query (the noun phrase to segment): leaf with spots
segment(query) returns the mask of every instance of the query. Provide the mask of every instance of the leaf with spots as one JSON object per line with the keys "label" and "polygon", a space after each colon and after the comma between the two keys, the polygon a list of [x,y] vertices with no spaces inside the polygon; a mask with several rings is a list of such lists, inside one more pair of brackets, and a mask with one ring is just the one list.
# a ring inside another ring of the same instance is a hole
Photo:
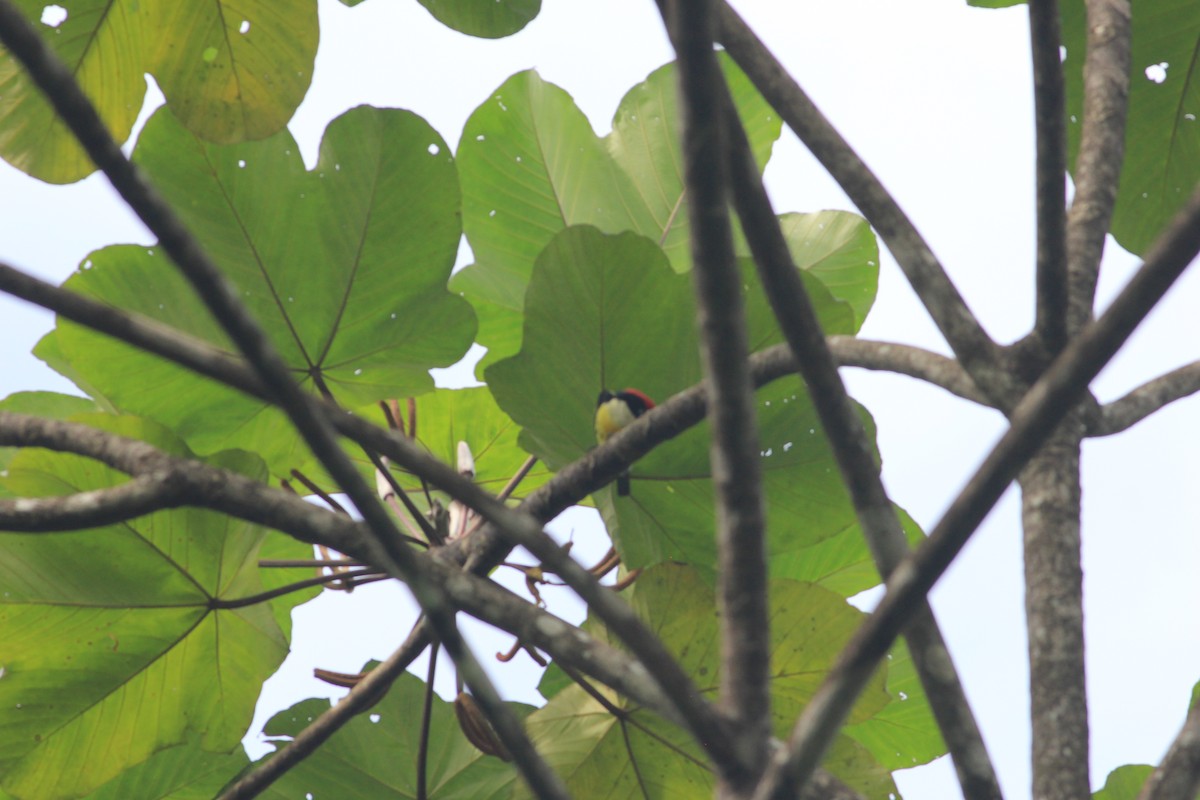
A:
{"label": "leaf with spots", "polygon": [[[186,132],[166,111],[150,119],[133,156],[180,213],[229,279],[302,385],[350,408],[388,398],[418,395],[433,388],[429,368],[453,365],[467,350],[475,331],[475,317],[469,305],[445,289],[460,237],[458,192],[454,164],[443,140],[422,119],[408,112],[359,107],[329,125],[314,170],[306,171],[294,141],[286,132],[261,142],[230,146],[207,145]],[[310,464],[307,451],[279,412],[258,401],[61,319],[55,333],[59,350],[72,369],[120,409],[155,419],[175,429],[200,453],[235,446],[262,453],[275,475]],[[68,288],[152,318],[230,350],[229,340],[158,247],[113,246],[94,253],[67,283]]]}
{"label": "leaf with spots", "polygon": [[[218,0],[202,3],[173,0],[74,0],[55,5],[38,0],[18,0],[17,5],[86,92],[116,141],[127,140],[146,94],[145,74],[152,73],[175,113],[194,134],[209,141],[228,143],[266,138],[282,130],[306,93],[312,77],[318,37],[317,3],[313,0]],[[96,168],[17,61],[0,46],[0,157],[28,174],[53,183],[70,183],[88,175]]]}
{"label": "leaf with spots", "polygon": [[[490,350],[481,367],[514,353],[519,349],[523,300],[535,259],[552,237],[567,226],[588,224],[608,233],[635,231],[662,245],[672,265],[683,272],[690,268],[686,198],[683,189],[674,65],[668,63],[626,94],[615,113],[611,135],[599,138],[568,93],[529,70],[510,77],[469,118],[457,151],[464,192],[464,229],[477,261],[456,275],[451,285],[465,293],[484,319],[479,339]],[[722,54],[721,63],[760,164],[764,165],[782,124],[736,66]]]}

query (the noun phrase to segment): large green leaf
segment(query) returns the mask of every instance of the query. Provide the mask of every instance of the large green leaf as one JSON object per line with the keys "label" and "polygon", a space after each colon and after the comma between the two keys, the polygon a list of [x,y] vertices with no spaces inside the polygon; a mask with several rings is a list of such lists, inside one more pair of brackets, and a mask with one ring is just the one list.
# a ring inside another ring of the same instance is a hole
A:
{"label": "large green leaf", "polygon": [[487,382],[499,405],[524,429],[521,444],[555,470],[572,461],[596,444],[592,416],[600,389],[636,386],[654,397],[663,398],[698,381],[700,374],[693,323],[693,306],[688,278],[672,272],[661,250],[645,238],[629,233],[608,236],[595,228],[580,226],[559,233],[538,257],[527,298],[522,353],[487,368]]}
{"label": "large green leaf", "polygon": [[[662,796],[700,797],[711,793],[713,780],[700,748],[683,732],[625,699],[608,693],[609,702],[626,714],[620,719],[578,687],[560,690],[545,707],[530,716],[528,727],[541,753],[564,775],[576,797],[635,798]],[[772,660],[771,685],[776,735],[787,736],[798,713],[807,703],[864,615],[830,592],[809,584],[775,580],[771,586]],[[716,698],[719,682],[719,636],[714,594],[697,572],[679,565],[660,565],[641,574],[630,593],[632,605],[673,652],[707,698]],[[851,736],[839,735],[825,766],[871,798],[896,791],[886,767]],[[872,721],[895,702],[884,690],[883,675],[875,677],[852,711],[851,725],[873,732]],[[609,637],[603,626],[589,621],[588,626],[596,636]]]}
{"label": "large green leaf", "polygon": [[[153,73],[172,107],[195,134],[211,141],[228,142],[266,138],[283,128],[305,94],[311,79],[318,38],[317,10],[315,0],[249,0],[200,3],[171,0],[82,0],[68,4],[65,21],[54,17],[45,1],[20,0],[19,6],[78,81],[117,141],[127,140],[146,91],[145,73]],[[0,157],[29,174],[55,184],[79,180],[95,168],[16,61],[0,47]]]}
{"label": "large green leaf", "polygon": [[[339,730],[327,743],[290,770],[263,793],[262,797],[289,800],[300,797],[372,800],[383,797],[414,797],[420,734],[420,714],[426,685],[412,675],[404,674],[368,715],[359,715]],[[434,696],[428,748],[427,796],[432,800],[499,800],[508,796],[517,777],[514,767],[496,758],[483,755],[468,742],[461,731],[450,704]],[[328,700],[309,699],[275,715],[266,725],[263,733],[284,742],[292,738],[331,706]],[[529,709],[513,705],[521,715]]]}
{"label": "large green leaf", "polygon": [[540,12],[541,0],[418,0],[435,17],[447,26],[466,34],[486,38],[500,38],[519,32]]}
{"label": "large green leaf", "polygon": [[[159,112],[148,122],[134,156],[190,224],[304,385],[329,394],[349,408],[386,398],[416,395],[433,388],[428,369],[454,364],[468,349],[476,327],[471,307],[445,289],[460,238],[459,199],[454,166],[443,141],[422,119],[408,112],[359,107],[329,124],[314,171],[306,172],[295,143],[286,132],[262,142],[230,146],[205,145],[182,129],[169,114]],[[277,475],[306,464],[309,456],[280,413],[255,400],[60,319],[57,331],[58,346],[71,367],[121,409],[151,417],[175,429],[200,453],[237,445],[261,453]],[[188,285],[156,247],[115,246],[96,252],[67,283],[71,289],[159,320],[227,349],[231,346]]]}
{"label": "large green leaf", "polygon": [[[1144,254],[1152,242],[1188,199],[1200,180],[1200,62],[1195,57],[1200,47],[1200,16],[1191,0],[1158,0],[1133,6],[1132,67],[1124,159],[1111,232],[1120,245],[1134,254]],[[1079,154],[1083,93],[1082,74],[1086,45],[1086,16],[1083,0],[1072,0],[1061,5],[1063,39],[1068,53],[1064,62],[1069,120],[1068,131],[1072,169]],[[1159,83],[1147,74],[1148,68],[1158,66],[1166,78]]]}
{"label": "large green leaf", "polygon": [[[693,385],[701,378],[690,280],[674,271],[654,243],[631,233],[610,236],[582,225],[559,233],[538,258],[527,294],[522,352],[487,368],[488,383],[499,404],[524,429],[520,444],[555,469],[578,458],[595,444],[592,415],[599,389],[635,386],[660,399]],[[648,455],[633,468],[634,492],[630,498],[615,499],[607,489],[599,495],[599,505],[622,557],[631,568],[674,559],[690,563],[710,573],[715,568],[714,519],[706,426],[698,426]],[[811,404],[798,378],[789,378],[760,390],[758,411],[767,499],[772,509],[770,543],[773,556],[799,550],[853,527],[855,519]],[[776,343],[781,338],[762,291],[754,287],[745,298],[751,348],[758,349]],[[833,299],[814,278],[805,280],[822,321],[830,331],[851,332],[856,321],[848,306]],[[748,264],[744,264],[747,286],[757,286]]]}
{"label": "large green leaf", "polygon": [[[545,82],[532,70],[512,76],[468,119],[457,154],[464,188],[464,228],[477,262],[456,275],[452,284],[482,310],[481,343],[489,347],[485,365],[516,352],[520,342],[522,299],[535,259],[555,233],[570,225],[590,224],[606,232],[635,231],[663,244],[672,263],[678,270],[688,270],[687,209],[683,190],[674,64],[660,68],[624,96],[614,117],[612,134],[600,139],[566,91]],[[721,57],[728,82],[760,163],[764,165],[782,123],[731,60]]]}
{"label": "large green leaf", "polygon": [[[18,797],[74,797],[87,792],[166,747],[190,741],[209,751],[227,752],[237,744],[249,724],[261,685],[286,656],[287,642],[269,607],[259,604],[236,608],[213,608],[214,601],[250,597],[263,591],[256,560],[265,529],[206,510],[185,507],[87,531],[52,534],[0,534],[0,641],[4,642],[5,674],[0,686],[0,768],[4,789]],[[114,486],[127,480],[123,475],[83,457],[32,449],[15,456],[3,484],[15,496],[49,496]],[[142,420],[88,414],[79,421],[146,441],[179,456],[191,455],[167,430]],[[266,476],[261,461],[246,452],[224,451],[209,461],[260,479]]]}

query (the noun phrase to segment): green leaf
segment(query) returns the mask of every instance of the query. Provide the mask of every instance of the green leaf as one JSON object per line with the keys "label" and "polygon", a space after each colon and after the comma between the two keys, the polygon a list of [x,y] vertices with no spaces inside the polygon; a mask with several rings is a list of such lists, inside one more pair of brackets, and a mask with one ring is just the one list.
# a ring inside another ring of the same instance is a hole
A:
{"label": "green leaf", "polygon": [[1024,4],[1027,0],[968,0],[968,5],[983,8],[1002,8],[1011,7],[1017,5]]}
{"label": "green leaf", "polygon": [[152,798],[156,800],[211,800],[219,795],[224,786],[250,763],[240,745],[232,753],[213,753],[205,751],[194,742],[158,752],[148,760],[129,769],[87,796],[87,800],[130,800],[134,798]]}
{"label": "green leaf", "polygon": [[[52,392],[37,391],[15,393],[0,401],[0,411],[19,413],[39,416],[52,419],[66,419],[75,414],[98,411],[97,403],[93,400]],[[0,447],[0,471],[6,469],[12,458],[20,449],[11,447]]]}
{"label": "green leaf", "polygon": [[[1154,3],[1138,3],[1133,13],[1132,65],[1124,159],[1111,232],[1122,247],[1135,254],[1143,254],[1188,199],[1200,179],[1200,64],[1194,57],[1200,45],[1200,18],[1190,0],[1162,0]],[[1067,50],[1065,66],[1070,157],[1073,170],[1079,154],[1083,93],[1082,74],[1086,45],[1086,16],[1083,2],[1062,3],[1063,40]],[[1147,68],[1161,64],[1167,78],[1159,83],[1147,76]]]}
{"label": "green leaf", "polygon": [[[146,14],[131,13],[128,2],[114,3],[109,0],[85,0],[71,4],[67,18],[56,26],[39,22],[46,4],[40,0],[19,0],[18,6],[58,56],[94,104],[102,120],[117,141],[126,141],[139,111],[146,88],[144,73],[148,71]],[[18,61],[0,45],[0,157],[23,172],[51,183],[67,183],[80,180],[96,168]]]}
{"label": "green leaf", "polygon": [[857,214],[841,211],[823,211],[810,214],[789,213],[781,216],[780,224],[796,265],[818,279],[833,297],[849,304],[854,313],[853,333],[858,331],[873,304],[878,286],[879,258],[877,240],[865,220]]}
{"label": "green leaf", "polygon": [[[458,193],[453,163],[443,141],[424,121],[409,112],[361,107],[344,114],[328,126],[315,170],[306,173],[293,139],[285,132],[263,142],[226,147],[204,144],[185,132],[167,113],[157,113],[147,124],[134,156],[221,266],[303,385],[330,393],[341,406],[354,407],[386,398],[416,395],[433,388],[428,369],[454,364],[468,349],[476,327],[471,307],[445,289],[460,238]],[[57,344],[71,367],[123,410],[151,417],[177,430],[197,451],[206,452],[235,445],[260,452],[276,475],[309,464],[309,454],[280,413],[259,401],[60,319]],[[189,286],[156,247],[114,246],[94,253],[66,283],[71,289],[169,324],[228,350],[231,346]]]}
{"label": "green leaf", "polygon": [[660,399],[697,381],[700,375],[692,317],[691,289],[687,277],[672,272],[661,250],[649,240],[631,233],[609,236],[592,227],[580,226],[558,233],[537,259],[526,302],[524,344],[519,355],[492,365],[486,370],[487,384],[501,407],[523,428],[522,445],[556,470],[596,445],[593,418],[596,398],[601,389],[635,386]]}
{"label": "green leaf", "polygon": [[[319,36],[315,0],[244,0],[235,6],[224,0],[213,3],[182,3],[171,0],[85,0],[70,3],[65,21],[40,22],[47,3],[22,0],[18,4],[88,95],[115,139],[125,142],[141,107],[146,89],[145,73],[153,73],[171,105],[194,133],[209,140],[227,142],[264,138],[282,130],[308,89]],[[0,47],[0,156],[20,170],[51,183],[73,183],[96,169],[16,60]]]}
{"label": "green leaf", "polygon": [[888,770],[905,769],[928,763],[945,754],[947,750],[933,715],[909,652],[903,640],[897,640],[887,658],[887,692],[890,698],[889,703],[866,721],[848,724],[844,730],[845,734],[866,748],[874,759]]}
{"label": "green leaf", "polygon": [[[843,531],[812,545],[773,556],[770,565],[771,574],[795,580],[816,583],[845,597],[851,597],[880,583],[880,577],[860,527],[855,523]],[[924,535],[918,525],[902,508],[895,507],[910,546],[915,548],[923,541]],[[866,430],[873,436],[874,428],[871,423]],[[871,422],[868,416],[864,421]]]}
{"label": "green leaf", "polygon": [[[660,400],[699,381],[700,371],[690,281],[670,268],[663,253],[652,242],[631,233],[608,236],[593,228],[579,225],[557,235],[539,257],[527,292],[522,352],[487,368],[487,382],[499,405],[523,428],[520,444],[555,470],[594,447],[594,399],[602,388],[617,389],[635,386]],[[636,490],[631,498],[614,499],[608,489],[599,495],[599,506],[624,562],[632,569],[674,559],[690,563],[711,575],[715,568],[714,517],[708,455],[709,430],[702,424],[655,450],[632,468]],[[766,497],[772,509],[771,557],[797,551],[842,532],[854,524],[853,512],[809,399],[798,378],[788,378],[759,390],[759,417]],[[755,287],[745,298],[751,348],[758,349],[778,342],[781,337],[762,291]],[[822,322],[832,331],[850,332],[856,322],[848,306],[833,299],[815,278],[806,280]],[[758,286],[745,263],[747,286]]]}
{"label": "green leaf", "polygon": [[495,39],[511,35],[523,29],[540,12],[541,0],[418,0],[436,18],[448,27],[473,36]]}
{"label": "green leaf", "polygon": [[1136,800],[1143,785],[1153,771],[1153,767],[1146,765],[1124,765],[1110,772],[1103,788],[1092,794],[1094,800]]}
{"label": "green leaf", "polygon": [[[613,716],[599,703],[576,686],[560,690],[544,708],[531,715],[527,726],[538,748],[579,797],[703,796],[711,793],[713,779],[700,748],[684,732],[622,698],[605,691],[610,703],[628,714],[624,721]],[[864,615],[832,593],[815,586],[787,581],[772,581],[770,602],[772,635],[771,687],[776,735],[787,736],[797,714],[809,700]],[[681,565],[660,565],[644,572],[630,590],[630,602],[675,655],[706,698],[715,698],[719,683],[719,637],[714,594],[697,572]],[[840,735],[825,766],[869,796],[884,796],[895,788],[887,771],[861,744]],[[851,713],[851,722],[864,725],[889,704],[881,675],[874,679]],[[610,639],[602,624],[586,623],[594,634]]]}
{"label": "green leaf", "polygon": [[[477,262],[456,275],[451,286],[467,296],[483,318],[479,341],[490,349],[480,368],[517,352],[520,342],[522,302],[533,264],[550,239],[566,226],[588,224],[610,233],[633,230],[663,244],[671,262],[681,272],[691,267],[687,241],[687,208],[683,190],[673,63],[659,69],[625,95],[614,117],[612,134],[600,139],[567,93],[530,71],[511,76],[468,120],[457,154],[464,190],[464,228]],[[759,163],[764,165],[782,123],[734,64],[722,54],[721,62]]]}
{"label": "green leaf", "polygon": [[79,372],[74,369],[62,353],[56,329],[51,330],[42,337],[33,348],[32,354],[41,360],[50,368],[70,381],[86,395],[94,401],[102,410],[114,413],[116,410],[101,391],[84,378]]}
{"label": "green leaf", "polygon": [[[415,441],[428,453],[447,464],[457,464],[459,442],[466,442],[475,461],[474,481],[493,494],[499,493],[528,458],[518,445],[519,427],[499,407],[486,386],[463,389],[439,389],[413,399],[416,424]],[[527,475],[513,495],[518,500],[545,482],[552,474],[540,463]],[[413,490],[414,500],[419,502],[422,486],[421,482],[407,473],[394,467],[402,488]],[[385,426],[385,419],[378,407],[362,410],[359,415]],[[401,420],[411,437],[409,408],[402,401],[399,405]]]}
{"label": "green leaf", "polygon": [[154,10],[147,45],[154,74],[171,110],[186,128],[203,140],[225,144],[268,138],[283,129],[307,92],[312,76],[319,35],[316,3],[311,0],[239,0],[236,4],[225,0],[215,3],[182,3],[175,0],[153,0],[149,4]]}
{"label": "green leaf", "polygon": [[[630,181],[632,195],[623,184],[623,203],[631,212],[634,230],[659,242],[674,268],[682,273],[691,269],[690,227],[683,175],[680,116],[677,100],[678,89],[675,66],[673,62],[656,70],[642,83],[632,88],[622,99],[613,120],[612,131],[605,141],[608,151]],[[730,58],[721,52],[719,58],[728,86],[760,170],[765,166],[783,125],[779,117]],[[738,253],[745,256],[749,250],[739,242]]]}
{"label": "green leaf", "polygon": [[[5,642],[5,675],[0,684],[0,768],[4,789],[17,796],[81,796],[166,747],[194,741],[207,751],[227,752],[236,746],[249,724],[261,683],[282,663],[288,644],[266,605],[214,610],[213,601],[248,597],[263,591],[256,560],[265,529],[203,509],[183,508],[87,531],[52,534],[0,534],[0,640]],[[3,486],[17,496],[50,496],[114,486],[126,481],[125,476],[84,457],[28,448],[13,459]],[[185,457],[191,454],[170,432],[143,420],[87,414],[78,421],[155,444],[166,452]],[[266,476],[261,461],[248,453],[232,451],[213,456],[211,462],[260,479]]]}
{"label": "green leaf", "polygon": [[[407,673],[397,680],[390,691],[368,714],[357,716],[330,738],[328,742],[289,771],[263,793],[264,798],[326,797],[341,800],[374,800],[381,797],[415,797],[417,756],[420,736],[420,711],[424,700],[425,684]],[[451,704],[434,696],[429,739],[427,788],[429,800],[482,800],[506,798],[517,779],[514,767],[496,758],[485,756],[473,747],[461,732]],[[276,715],[266,725],[263,733],[287,742],[331,706],[328,700],[310,699]],[[528,713],[528,708],[510,704],[520,714]]]}

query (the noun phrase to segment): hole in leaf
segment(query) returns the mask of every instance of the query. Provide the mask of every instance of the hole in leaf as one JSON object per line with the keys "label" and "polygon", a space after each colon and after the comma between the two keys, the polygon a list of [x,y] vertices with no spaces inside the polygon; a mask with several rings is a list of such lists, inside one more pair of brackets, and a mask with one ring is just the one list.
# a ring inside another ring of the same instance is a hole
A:
{"label": "hole in leaf", "polygon": [[428,146],[427,151],[432,155],[437,155],[440,151],[439,147],[436,143],[432,143]]}
{"label": "hole in leaf", "polygon": [[68,13],[67,9],[59,5],[52,4],[44,7],[40,19],[41,22],[48,27],[57,28],[68,18]]}
{"label": "hole in leaf", "polygon": [[1168,62],[1162,62],[1148,66],[1145,70],[1146,77],[1153,82],[1160,84],[1166,81],[1167,75],[1167,70],[1169,66]]}
{"label": "hole in leaf", "polygon": [[244,35],[248,33],[250,29],[251,25],[248,20],[243,20],[239,27],[239,33]]}

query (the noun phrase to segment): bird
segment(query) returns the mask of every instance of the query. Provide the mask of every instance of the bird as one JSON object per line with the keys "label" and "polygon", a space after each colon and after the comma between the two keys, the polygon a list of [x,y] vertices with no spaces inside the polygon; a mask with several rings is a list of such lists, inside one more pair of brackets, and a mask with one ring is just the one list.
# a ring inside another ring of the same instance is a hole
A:
{"label": "bird", "polygon": [[[595,419],[595,429],[597,441],[603,443],[616,432],[626,427],[647,411],[655,407],[655,403],[649,396],[637,389],[627,388],[614,394],[606,389],[602,390],[597,399]],[[630,492],[630,476],[627,469],[617,477],[617,496],[628,496]]]}

